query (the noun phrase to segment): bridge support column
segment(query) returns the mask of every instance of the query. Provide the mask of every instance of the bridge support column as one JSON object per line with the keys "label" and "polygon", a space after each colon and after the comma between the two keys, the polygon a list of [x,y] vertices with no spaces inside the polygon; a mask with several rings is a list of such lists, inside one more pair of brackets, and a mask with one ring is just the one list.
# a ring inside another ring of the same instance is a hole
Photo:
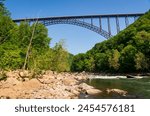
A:
{"label": "bridge support column", "polygon": [[128,16],[125,17],[125,22],[127,28],[129,25],[129,23]]}
{"label": "bridge support column", "polygon": [[116,20],[117,33],[121,32],[120,31],[119,19],[117,15]]}
{"label": "bridge support column", "polygon": [[91,25],[93,25],[93,18],[91,16]]}
{"label": "bridge support column", "polygon": [[102,31],[102,25],[101,16],[99,19],[99,23],[100,31]]}
{"label": "bridge support column", "polygon": [[110,37],[111,35],[111,29],[110,22],[110,18],[108,16],[107,20],[108,24],[108,31]]}
{"label": "bridge support column", "polygon": [[46,21],[45,20],[41,22],[43,25],[46,25]]}
{"label": "bridge support column", "polygon": [[83,22],[85,22],[83,17],[82,21],[83,19]]}
{"label": "bridge support column", "polygon": [[139,18],[137,16],[134,16],[134,21],[135,21]]}

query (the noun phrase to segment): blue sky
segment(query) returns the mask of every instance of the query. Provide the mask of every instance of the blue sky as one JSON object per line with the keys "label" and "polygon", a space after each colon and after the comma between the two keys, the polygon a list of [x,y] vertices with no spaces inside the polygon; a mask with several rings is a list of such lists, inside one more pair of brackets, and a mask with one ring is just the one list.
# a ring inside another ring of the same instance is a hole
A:
{"label": "blue sky", "polygon": [[[149,10],[150,8],[150,0],[6,0],[6,5],[10,12],[13,19],[23,18],[38,17],[62,16],[67,15],[65,16],[74,15],[83,15],[106,14],[127,13],[143,13]],[[49,26],[47,27],[49,31],[49,35],[52,39],[50,46],[52,47],[54,46],[56,42],[60,41],[60,39],[64,39],[66,44],[65,45],[68,51],[74,54],[81,53],[83,53],[90,49],[97,43],[105,40],[105,38],[99,35],[98,34],[83,28],[75,26],[69,25],[52,25],[54,26]]]}

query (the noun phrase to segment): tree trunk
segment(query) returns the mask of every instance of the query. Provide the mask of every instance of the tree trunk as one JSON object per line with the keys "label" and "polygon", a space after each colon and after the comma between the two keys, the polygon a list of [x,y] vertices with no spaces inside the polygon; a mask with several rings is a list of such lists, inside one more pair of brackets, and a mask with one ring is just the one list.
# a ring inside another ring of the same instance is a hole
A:
{"label": "tree trunk", "polygon": [[24,70],[26,69],[27,61],[29,56],[29,52],[32,45],[32,41],[34,37],[36,26],[38,22],[38,19],[37,19],[34,25],[31,38],[30,37],[30,41],[27,49],[25,60],[23,67],[23,71]]}

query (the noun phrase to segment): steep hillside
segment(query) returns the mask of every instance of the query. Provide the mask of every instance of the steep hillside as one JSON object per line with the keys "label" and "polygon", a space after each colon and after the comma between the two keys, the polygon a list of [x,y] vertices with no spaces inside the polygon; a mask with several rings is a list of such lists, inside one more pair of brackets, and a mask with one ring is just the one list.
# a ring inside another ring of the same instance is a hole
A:
{"label": "steep hillside", "polygon": [[81,71],[100,72],[146,72],[150,71],[150,11],[146,13],[141,17],[134,23],[124,30],[122,31],[117,35],[101,43],[97,43],[92,49],[85,54],[79,54],[75,56],[74,57],[72,65],[72,70],[75,71]]}

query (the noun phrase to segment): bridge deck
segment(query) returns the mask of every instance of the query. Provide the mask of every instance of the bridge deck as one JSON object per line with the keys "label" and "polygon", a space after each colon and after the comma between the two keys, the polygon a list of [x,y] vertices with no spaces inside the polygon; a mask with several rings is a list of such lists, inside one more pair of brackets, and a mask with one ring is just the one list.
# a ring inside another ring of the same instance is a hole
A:
{"label": "bridge deck", "polygon": [[119,17],[124,17],[128,16],[129,17],[137,16],[141,16],[145,13],[137,13],[133,14],[114,14],[100,15],[92,15],[78,16],[69,16],[55,17],[51,17],[39,18],[35,17],[37,18],[28,18],[24,19],[26,18],[22,19],[16,19],[12,20],[15,22],[19,22],[27,20],[31,21],[35,21],[37,19],[40,21],[46,20],[50,20],[51,18],[51,20],[64,19],[76,19],[74,18],[81,19],[85,18],[83,19],[88,18],[105,18],[110,17],[108,18]]}

